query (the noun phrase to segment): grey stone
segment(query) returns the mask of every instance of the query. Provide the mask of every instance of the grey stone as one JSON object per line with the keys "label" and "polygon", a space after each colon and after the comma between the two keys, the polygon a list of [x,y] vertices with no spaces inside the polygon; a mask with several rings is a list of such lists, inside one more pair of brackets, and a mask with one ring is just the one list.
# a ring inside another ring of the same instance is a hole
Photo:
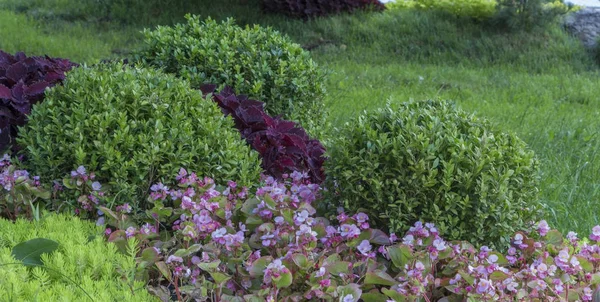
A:
{"label": "grey stone", "polygon": [[598,38],[600,37],[600,8],[596,7],[586,7],[578,11],[570,14],[564,20],[565,28],[572,34],[581,40],[586,48],[592,49],[596,47]]}

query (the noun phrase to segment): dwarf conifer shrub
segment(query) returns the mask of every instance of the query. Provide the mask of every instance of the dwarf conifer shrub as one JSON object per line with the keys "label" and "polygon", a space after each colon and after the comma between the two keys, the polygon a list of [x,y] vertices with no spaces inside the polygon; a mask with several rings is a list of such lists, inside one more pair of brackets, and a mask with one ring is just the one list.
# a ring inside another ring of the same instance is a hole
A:
{"label": "dwarf conifer shrub", "polygon": [[226,85],[231,87],[239,94],[243,94],[266,103],[266,111],[271,115],[282,115],[286,119],[298,122],[304,127],[311,129],[321,124],[324,118],[324,110],[322,100],[324,93],[323,74],[307,52],[289,38],[270,28],[264,28],[257,25],[243,28],[236,25],[232,19],[219,23],[211,19],[201,21],[198,16],[187,15],[187,22],[172,27],[160,26],[155,31],[145,31],[145,39],[146,47],[140,54],[141,59],[152,66],[164,68],[168,72],[189,80],[194,88],[198,88],[203,84],[217,84],[220,91]]}
{"label": "dwarf conifer shrub", "polygon": [[[145,287],[145,283],[134,279],[136,271],[136,241],[130,240],[130,254],[126,255],[119,253],[116,245],[105,241],[102,228],[93,223],[64,215],[46,215],[39,223],[21,219],[14,221],[0,219],[0,290],[0,295],[4,301],[124,301],[132,302],[158,301],[158,299],[149,294]],[[27,241],[30,246],[17,251]]]}
{"label": "dwarf conifer shrub", "polygon": [[181,167],[193,169],[220,180],[239,179],[241,184],[249,185],[259,180],[260,162],[257,154],[249,148],[241,138],[231,119],[224,117],[219,108],[213,101],[203,99],[202,94],[190,88],[188,82],[155,70],[123,66],[119,64],[109,64],[90,68],[80,68],[72,71],[64,85],[48,91],[46,101],[33,109],[26,127],[22,129],[18,142],[25,147],[26,165],[28,170],[48,181],[62,178],[81,165],[95,172],[96,180],[109,186],[111,192],[120,203],[127,202],[135,206],[141,201],[145,201],[150,185],[176,173]]}
{"label": "dwarf conifer shrub", "polygon": [[367,113],[339,129],[339,134],[329,148],[330,156],[326,164],[327,181],[331,198],[351,211],[361,209],[378,218],[375,223],[392,231],[403,232],[417,220],[433,221],[445,237],[484,244],[505,244],[512,233],[538,217],[539,207],[537,202],[538,164],[533,152],[526,148],[525,143],[512,134],[500,132],[491,127],[488,122],[474,117],[446,102],[424,101],[404,103],[395,110],[389,106],[374,112]]}

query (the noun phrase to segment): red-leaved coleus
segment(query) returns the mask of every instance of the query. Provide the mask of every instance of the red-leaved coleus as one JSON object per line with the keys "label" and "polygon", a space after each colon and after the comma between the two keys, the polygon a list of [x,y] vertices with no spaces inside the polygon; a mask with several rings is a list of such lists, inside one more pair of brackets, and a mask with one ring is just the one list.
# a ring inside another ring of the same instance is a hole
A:
{"label": "red-leaved coleus", "polygon": [[[249,99],[244,95],[235,95],[231,88],[227,87],[220,92],[213,94],[213,99],[219,106],[225,115],[230,115],[233,119],[242,136],[261,156],[263,169],[270,175],[281,180],[283,175],[298,171],[307,173],[313,183],[321,184],[325,177],[323,168],[325,148],[318,140],[310,138],[302,127],[291,121],[284,120],[279,117],[272,117],[264,111],[264,102]],[[216,85],[205,85],[200,88],[204,94],[215,92]]]}
{"label": "red-leaved coleus", "polygon": [[13,55],[0,51],[0,150],[5,150],[9,146],[16,135],[18,126],[23,126],[26,122],[26,117],[31,111],[33,105],[43,100],[45,89],[60,83],[65,79],[65,72],[77,65],[65,59],[51,58],[47,56],[41,57],[27,57],[24,53],[20,52]]}

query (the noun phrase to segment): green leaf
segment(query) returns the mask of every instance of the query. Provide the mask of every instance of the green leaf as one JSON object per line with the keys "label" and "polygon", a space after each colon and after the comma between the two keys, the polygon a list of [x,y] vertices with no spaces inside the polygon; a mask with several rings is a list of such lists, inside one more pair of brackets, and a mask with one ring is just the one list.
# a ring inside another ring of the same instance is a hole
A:
{"label": "green leaf", "polygon": [[72,189],[76,189],[76,186],[71,183],[72,182],[71,178],[65,178],[64,177],[63,182],[64,187],[65,187],[72,190]]}
{"label": "green leaf", "polygon": [[206,263],[202,262],[197,264],[198,267],[203,270],[208,272],[215,271],[220,264],[221,262],[220,260],[216,260],[211,262]]}
{"label": "green leaf", "polygon": [[159,257],[159,255],[157,251],[152,247],[147,247],[149,248],[146,248],[142,251],[141,256],[142,260],[145,261],[153,263],[157,261]]}
{"label": "green leaf", "polygon": [[354,283],[351,283],[344,286],[341,286],[337,287],[336,292],[338,293],[340,297],[344,297],[348,295],[352,295],[356,302],[361,297],[362,291],[359,285]]}
{"label": "green leaf", "polygon": [[501,271],[497,271],[499,270],[492,272],[492,274],[490,274],[490,279],[496,281],[502,281],[506,280],[509,276],[509,275]]}
{"label": "green leaf", "polygon": [[593,264],[585,258],[581,256],[576,256],[576,257],[580,263],[581,267],[582,267],[583,271],[588,272],[592,272],[594,269]]}
{"label": "green leaf", "polygon": [[172,281],[171,271],[170,270],[166,264],[165,262],[161,261],[160,262],[156,262],[155,264],[163,276],[170,282]]}
{"label": "green leaf", "polygon": [[106,215],[111,217],[113,219],[117,221],[119,220],[119,219],[118,215],[111,210],[105,207],[101,206],[97,207]]}
{"label": "green leaf", "polygon": [[546,233],[545,240],[547,244],[556,245],[561,245],[563,242],[563,237],[561,233],[557,230],[550,230],[547,234]]}
{"label": "green leaf", "polygon": [[328,272],[333,275],[337,275],[341,273],[348,274],[349,272],[349,268],[350,262],[342,261],[338,261],[340,262],[335,262],[330,264],[326,266]]}
{"label": "green leaf", "polygon": [[274,278],[273,279],[274,284],[279,288],[284,288],[289,287],[292,283],[293,279],[292,275],[290,271],[285,271],[287,272],[282,272],[278,277]]}
{"label": "green leaf", "polygon": [[229,276],[220,272],[209,272],[211,276],[215,281],[215,283],[220,285],[227,281],[231,279],[231,276]]}
{"label": "green leaf", "polygon": [[59,243],[55,241],[43,238],[35,238],[18,244],[14,246],[11,253],[13,257],[19,261],[22,261],[24,265],[28,266],[32,266],[43,265],[41,258],[42,254],[54,252],[58,247]]}
{"label": "green leaf", "polygon": [[371,284],[380,285],[391,286],[397,284],[398,282],[388,274],[387,273],[380,270],[377,270],[373,272],[368,272],[365,277],[364,284]]}
{"label": "green leaf", "polygon": [[52,196],[51,195],[50,191],[46,190],[42,189],[44,188],[34,187],[29,187],[28,190],[30,193],[39,198],[44,199],[48,199]]}
{"label": "green leaf", "polygon": [[117,231],[111,233],[107,241],[112,243],[116,245],[119,251],[126,253],[127,249],[127,242],[126,235],[125,231],[121,230],[117,230]]}
{"label": "green leaf", "polygon": [[395,290],[389,289],[382,289],[382,292],[386,295],[391,298],[396,302],[405,302],[407,298]]}
{"label": "green leaf", "polygon": [[295,264],[299,267],[305,269],[309,268],[311,265],[311,263],[309,263],[308,259],[304,254],[296,253],[292,255],[292,259]]}
{"label": "green leaf", "polygon": [[596,273],[592,274],[591,283],[591,285],[599,285],[600,283],[600,272],[598,273]]}
{"label": "green leaf", "polygon": [[460,271],[458,272],[461,276],[468,284],[473,285],[475,281],[475,278],[469,274],[463,271]]}
{"label": "green leaf", "polygon": [[411,249],[409,246],[401,244],[402,245],[396,245],[388,247],[388,252],[393,263],[397,268],[403,269],[406,264],[410,261],[414,259]]}
{"label": "green leaf", "polygon": [[371,229],[369,230],[370,236],[369,241],[372,243],[380,245],[386,245],[390,244],[389,236],[386,235],[383,231],[376,229]]}
{"label": "green leaf", "polygon": [[384,295],[380,293],[363,293],[361,296],[361,300],[367,302],[385,302],[387,301],[387,297]]}
{"label": "green leaf", "polygon": [[269,263],[273,262],[273,258],[269,256],[265,256],[260,258],[253,262],[250,268],[249,272],[250,276],[254,277],[258,277],[263,275],[265,270]]}

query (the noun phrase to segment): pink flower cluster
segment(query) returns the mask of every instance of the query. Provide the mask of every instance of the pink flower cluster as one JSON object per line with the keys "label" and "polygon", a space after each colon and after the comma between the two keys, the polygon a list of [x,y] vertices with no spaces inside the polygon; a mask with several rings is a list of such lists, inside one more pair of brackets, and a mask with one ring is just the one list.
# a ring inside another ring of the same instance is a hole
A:
{"label": "pink flower cluster", "polygon": [[[155,205],[152,216],[154,220],[139,227],[122,228],[124,238],[138,237],[142,245],[141,250],[156,249],[157,267],[168,266],[170,273],[161,270],[162,276],[172,284],[181,300],[195,290],[212,289],[212,294],[223,298],[240,296],[258,298],[269,301],[288,299],[299,301],[323,299],[328,300],[359,301],[366,293],[381,300],[394,301],[437,301],[445,297],[451,300],[498,301],[590,301],[600,282],[600,226],[593,228],[589,241],[580,239],[572,232],[565,237],[542,221],[534,226],[534,232],[518,232],[511,238],[505,254],[484,246],[477,249],[467,242],[450,242],[443,239],[434,224],[416,222],[402,238],[370,228],[368,215],[361,213],[350,215],[340,210],[333,222],[318,216],[312,202],[319,200],[319,187],[309,183],[302,173],[292,173],[285,182],[266,177],[254,195],[232,182],[221,188],[209,178],[199,178],[194,174],[181,169],[174,190],[160,183],[152,187],[151,199]],[[173,238],[163,242],[158,234],[164,221],[173,221],[164,232],[170,232]]]}

